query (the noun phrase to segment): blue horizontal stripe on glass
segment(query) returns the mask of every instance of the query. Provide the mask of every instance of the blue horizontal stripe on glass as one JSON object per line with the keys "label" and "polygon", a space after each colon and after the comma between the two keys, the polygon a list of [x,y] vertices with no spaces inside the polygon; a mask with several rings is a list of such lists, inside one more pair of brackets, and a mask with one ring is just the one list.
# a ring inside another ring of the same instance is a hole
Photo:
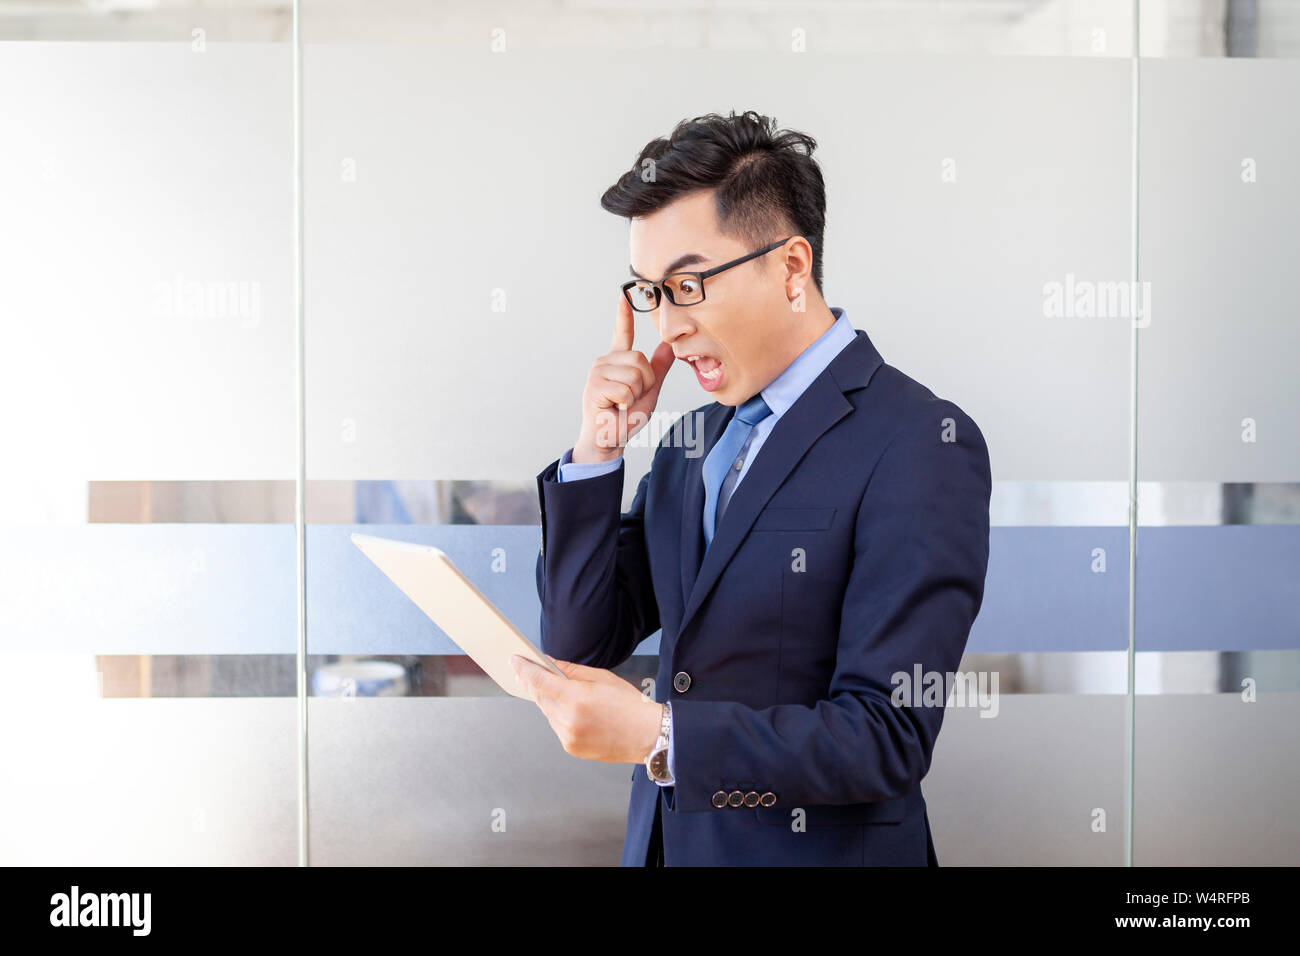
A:
{"label": "blue horizontal stripe on glass", "polygon": [[1050,526],[1046,527],[995,527],[990,530],[990,554],[983,601],[966,646],[967,653],[1012,653],[1042,651],[1107,651],[1128,648],[1128,527],[1091,526],[1081,527]]}
{"label": "blue horizontal stripe on glass", "polygon": [[[0,553],[0,648],[115,654],[295,653],[296,644],[296,585],[294,529],[286,524],[112,524],[7,530]],[[307,532],[309,654],[454,654],[460,651],[349,540],[352,531],[436,545],[449,553],[469,579],[535,644],[540,630],[534,572],[541,530],[537,526],[423,525],[309,525]],[[1292,593],[1300,572],[1300,525],[1143,527],[1139,530],[1138,651],[1300,649],[1300,612]],[[968,653],[1121,650],[1127,646],[1127,529],[1122,527],[994,527],[984,601],[967,646]],[[658,631],[639,646],[637,654],[658,653]],[[1105,572],[1094,571],[1097,547],[1105,550]]]}
{"label": "blue horizontal stripe on glass", "polygon": [[0,649],[103,654],[140,654],[295,653],[297,608],[295,528],[284,524],[145,524],[130,523],[7,529],[0,536]]}
{"label": "blue horizontal stripe on glass", "polygon": [[1138,533],[1137,616],[1137,650],[1230,651],[1300,649],[1300,525],[1230,525],[1218,526],[1140,527]]}
{"label": "blue horizontal stripe on glass", "polygon": [[[1137,651],[1272,650],[1300,648],[1300,608],[1293,597],[1300,574],[1300,525],[1230,526],[1140,526],[1138,533],[1136,644]],[[973,627],[966,651],[973,653],[1105,650],[1125,650],[1128,645],[1128,528],[1100,527],[992,528],[984,604]],[[1106,572],[1093,571],[1094,548],[1105,548]]]}

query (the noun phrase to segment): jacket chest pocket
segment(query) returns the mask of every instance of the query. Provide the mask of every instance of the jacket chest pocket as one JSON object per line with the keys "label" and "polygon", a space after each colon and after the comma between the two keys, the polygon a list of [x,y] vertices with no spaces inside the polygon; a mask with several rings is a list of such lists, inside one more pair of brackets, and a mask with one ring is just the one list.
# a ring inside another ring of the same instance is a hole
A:
{"label": "jacket chest pocket", "polygon": [[824,568],[831,551],[829,531],[836,508],[768,508],[760,513],[751,529],[755,542],[762,550],[765,562],[774,561],[784,575],[805,573],[813,561]]}
{"label": "jacket chest pocket", "polygon": [[757,517],[750,532],[770,532],[783,531],[790,532],[807,531],[811,532],[829,529],[836,509],[832,507],[816,508],[787,508],[776,507],[764,509]]}

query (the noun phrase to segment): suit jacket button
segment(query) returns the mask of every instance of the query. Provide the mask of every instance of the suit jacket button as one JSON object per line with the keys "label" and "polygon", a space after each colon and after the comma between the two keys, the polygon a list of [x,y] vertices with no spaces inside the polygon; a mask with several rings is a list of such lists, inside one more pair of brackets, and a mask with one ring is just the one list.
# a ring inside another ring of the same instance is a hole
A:
{"label": "suit jacket button", "polygon": [[727,804],[728,798],[727,791],[719,790],[712,795],[712,805],[718,808],[724,808]]}
{"label": "suit jacket button", "polygon": [[728,797],[728,804],[733,807],[738,807],[742,805],[744,801],[744,794],[738,790],[733,790]]}
{"label": "suit jacket button", "polygon": [[744,795],[744,805],[751,808],[758,806],[760,800],[760,796],[757,792],[751,791]]}
{"label": "suit jacket button", "polygon": [[689,688],[691,684],[691,679],[688,673],[681,671],[676,674],[673,679],[673,685],[675,690],[680,693],[685,693]]}
{"label": "suit jacket button", "polygon": [[759,800],[760,804],[764,807],[771,807],[776,801],[776,795],[770,791],[762,794]]}

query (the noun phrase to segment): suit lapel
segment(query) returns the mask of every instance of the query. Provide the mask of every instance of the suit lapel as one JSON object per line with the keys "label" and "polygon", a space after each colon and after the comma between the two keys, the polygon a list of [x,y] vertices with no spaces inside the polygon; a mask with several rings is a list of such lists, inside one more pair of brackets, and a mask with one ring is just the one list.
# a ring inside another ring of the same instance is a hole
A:
{"label": "suit lapel", "polygon": [[681,588],[683,606],[685,606],[699,571],[704,550],[702,522],[704,495],[702,472],[703,462],[721,436],[734,411],[734,407],[716,403],[706,409],[701,441],[698,446],[701,452],[698,456],[686,460],[680,528]]}
{"label": "suit lapel", "polygon": [[857,330],[855,339],[842,350],[775,424],[732,496],[711,544],[705,552],[702,529],[704,494],[702,479],[703,461],[721,435],[735,408],[718,405],[722,413],[713,415],[706,423],[705,454],[687,461],[682,516],[682,580],[685,606],[677,634],[682,634],[750,530],[759,513],[811,446],[833,425],[854,409],[844,392],[865,386],[882,360],[864,331]]}

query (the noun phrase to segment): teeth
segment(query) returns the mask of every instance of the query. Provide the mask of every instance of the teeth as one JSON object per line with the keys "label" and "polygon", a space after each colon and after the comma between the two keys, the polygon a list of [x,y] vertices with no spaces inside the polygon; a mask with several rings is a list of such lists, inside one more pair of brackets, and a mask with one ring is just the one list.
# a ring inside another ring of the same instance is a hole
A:
{"label": "teeth", "polygon": [[[699,369],[697,365],[695,366],[697,373],[707,380],[711,381],[715,380],[720,376],[721,370],[721,362],[712,371],[708,372]],[[693,365],[704,356],[697,354],[682,356],[685,361],[692,363]]]}

